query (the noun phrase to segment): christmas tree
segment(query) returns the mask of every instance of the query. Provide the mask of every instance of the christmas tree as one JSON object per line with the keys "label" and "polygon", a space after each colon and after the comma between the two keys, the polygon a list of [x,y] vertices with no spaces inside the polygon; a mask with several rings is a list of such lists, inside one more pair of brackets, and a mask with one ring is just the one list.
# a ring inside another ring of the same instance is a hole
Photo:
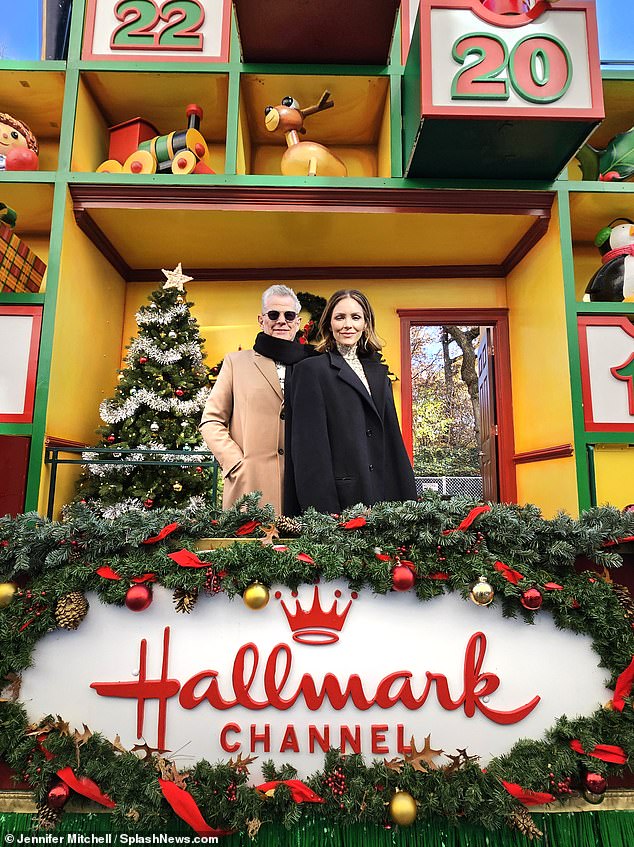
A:
{"label": "christmas tree", "polygon": [[[163,506],[182,508],[191,505],[201,505],[212,493],[212,467],[201,467],[200,452],[206,450],[198,429],[201,413],[209,392],[210,371],[203,363],[202,341],[197,322],[190,314],[191,303],[186,300],[184,284],[193,279],[183,274],[180,262],[174,271],[163,270],[167,282],[149,296],[150,304],[140,308],[136,315],[139,332],[127,348],[126,365],[118,374],[119,383],[112,399],[104,400],[100,406],[100,415],[104,425],[97,430],[108,453],[83,452],[82,457],[88,461],[77,487],[78,499],[92,503],[114,516],[122,511]],[[154,450],[183,450],[185,455],[159,455]],[[166,464],[132,464],[138,460],[146,462],[161,460]],[[89,462],[98,458],[118,460],[99,464]],[[185,467],[175,464],[186,461]],[[118,452],[131,449],[133,453]]]}

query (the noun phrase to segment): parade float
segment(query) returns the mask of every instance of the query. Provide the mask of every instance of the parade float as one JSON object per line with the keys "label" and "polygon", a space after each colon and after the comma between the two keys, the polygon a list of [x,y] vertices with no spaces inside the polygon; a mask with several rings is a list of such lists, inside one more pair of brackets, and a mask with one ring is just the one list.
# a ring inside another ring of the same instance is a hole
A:
{"label": "parade float", "polygon": [[[89,0],[73,4],[68,59],[0,63],[0,107],[37,137],[37,167],[3,171],[0,207],[6,241],[28,249],[25,285],[0,292],[0,387],[0,446],[4,479],[0,525],[0,631],[2,646],[0,831],[99,844],[110,838],[207,837],[231,844],[516,844],[531,838],[560,845],[625,847],[634,840],[628,777],[633,749],[632,690],[631,514],[632,334],[629,259],[634,200],[629,182],[632,72],[601,69],[593,2],[523,3],[452,0],[375,4],[299,11],[293,2],[250,3],[210,2],[170,3]],[[417,325],[479,325],[494,339],[481,366],[491,415],[480,447],[488,458],[484,502],[423,494],[420,501],[286,521],[249,498],[227,513],[195,490],[214,468],[196,455],[198,394],[218,370],[198,366],[253,343],[258,296],[277,280],[305,293],[304,338],[311,341],[321,299],[345,284],[363,288],[375,304],[407,444],[413,445],[410,332]],[[179,453],[152,481],[143,476],[123,507],[116,487],[130,477],[125,456],[161,450]],[[182,277],[181,261],[189,289],[155,289],[162,272]],[[75,489],[81,464],[96,485]],[[94,504],[110,484],[112,503]],[[101,445],[93,446],[102,405]]]}

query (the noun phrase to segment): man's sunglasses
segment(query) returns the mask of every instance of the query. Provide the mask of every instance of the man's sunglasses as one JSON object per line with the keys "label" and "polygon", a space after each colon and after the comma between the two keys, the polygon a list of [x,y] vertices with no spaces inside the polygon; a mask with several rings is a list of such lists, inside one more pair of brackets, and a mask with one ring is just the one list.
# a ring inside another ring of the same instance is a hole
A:
{"label": "man's sunglasses", "polygon": [[[277,310],[271,310],[265,313],[269,320],[274,322],[278,320],[280,316],[281,312]],[[283,314],[286,321],[290,323],[294,321],[297,317],[298,313],[294,311],[284,311]]]}

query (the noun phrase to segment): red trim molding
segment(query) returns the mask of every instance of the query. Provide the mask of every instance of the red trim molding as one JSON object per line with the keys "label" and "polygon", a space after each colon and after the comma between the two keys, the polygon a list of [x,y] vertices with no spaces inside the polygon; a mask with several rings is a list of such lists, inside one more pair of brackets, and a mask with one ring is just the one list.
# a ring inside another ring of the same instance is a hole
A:
{"label": "red trim molding", "polygon": [[515,453],[511,379],[510,370],[510,347],[508,321],[508,310],[504,309],[396,309],[400,319],[402,428],[404,441],[411,459],[413,455],[412,422],[412,384],[410,342],[410,331],[412,326],[421,325],[444,325],[442,324],[493,326],[496,351],[495,383],[498,435],[499,496],[501,502],[517,502],[517,491],[514,460]]}
{"label": "red trim molding", "polygon": [[565,444],[556,446],[518,453],[513,458],[514,464],[519,464],[545,461],[569,457],[573,456],[574,452],[572,444]]}
{"label": "red trim molding", "polygon": [[618,326],[627,334],[634,338],[634,327],[627,316],[607,316],[603,315],[591,316],[585,315],[578,317],[578,327],[580,358],[580,365],[582,389],[585,431],[590,432],[634,432],[634,422],[630,423],[623,421],[595,421],[594,414],[587,331],[588,327],[597,326]]}

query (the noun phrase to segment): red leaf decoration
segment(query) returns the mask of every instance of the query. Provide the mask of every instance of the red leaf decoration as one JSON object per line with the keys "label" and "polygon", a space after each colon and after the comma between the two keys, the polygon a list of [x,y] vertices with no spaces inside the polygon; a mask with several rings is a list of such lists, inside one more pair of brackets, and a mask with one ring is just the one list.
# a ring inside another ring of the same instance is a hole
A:
{"label": "red leaf decoration", "polygon": [[550,590],[563,590],[563,586],[553,582],[549,582],[545,584],[544,583],[544,588]]}
{"label": "red leaf decoration", "polygon": [[287,545],[272,545],[272,549],[277,552],[285,552],[289,549]]}
{"label": "red leaf decoration", "polygon": [[634,680],[634,656],[627,669],[621,673],[616,682],[614,696],[612,702],[614,708],[618,711],[623,711],[625,703],[625,698],[630,696]]}
{"label": "red leaf decoration", "polygon": [[111,567],[106,565],[101,567],[96,570],[96,573],[103,578],[111,580],[120,580],[121,578],[119,574],[114,571]]}
{"label": "red leaf decoration", "polygon": [[605,547],[613,546],[618,544],[630,542],[634,541],[634,536],[627,536],[611,541],[604,542],[602,546]]}
{"label": "red leaf decoration", "polygon": [[275,788],[281,784],[288,786],[290,790],[293,800],[298,804],[303,802],[316,803],[323,803],[326,801],[318,795],[300,780],[292,779],[281,781],[271,781],[257,786],[257,790],[265,792]]}
{"label": "red leaf decoration", "polygon": [[435,573],[427,574],[427,578],[435,580],[448,580],[450,575],[446,572],[433,572]]}
{"label": "red leaf decoration", "polygon": [[44,746],[44,742],[47,736],[47,733],[42,733],[35,737],[40,750],[43,754],[46,760],[49,761],[56,757]]}
{"label": "red leaf decoration", "polygon": [[296,557],[298,561],[304,562],[310,564],[315,564],[315,563],[311,556],[307,554],[303,553],[299,553]]}
{"label": "red leaf decoration", "polygon": [[469,513],[457,527],[452,529],[443,530],[442,534],[447,535],[459,531],[463,531],[469,527],[475,520],[479,516],[490,511],[491,507],[487,505],[476,507],[469,512]]}
{"label": "red leaf decoration", "polygon": [[240,526],[236,531],[236,536],[243,536],[251,534],[259,525],[260,527],[260,522],[256,520],[251,520]]}
{"label": "red leaf decoration", "polygon": [[554,795],[544,792],[537,792],[525,789],[517,783],[513,783],[502,780],[502,784],[509,793],[525,805],[541,805],[553,802],[555,799]]}
{"label": "red leaf decoration", "polygon": [[366,525],[368,520],[363,516],[358,516],[360,517],[353,518],[345,522],[340,524],[341,527],[348,530],[360,528]]}
{"label": "red leaf decoration", "polygon": [[203,562],[193,553],[183,548],[179,551],[169,554],[167,556],[177,563],[181,567],[196,568],[209,567],[209,563]]}
{"label": "red leaf decoration", "polygon": [[506,579],[513,584],[516,585],[524,578],[522,574],[503,563],[504,562],[497,561],[494,564],[495,569],[503,575],[505,579]]}
{"label": "red leaf decoration", "polygon": [[110,798],[101,791],[97,784],[88,777],[84,776],[77,778],[71,767],[66,767],[57,771],[57,776],[61,779],[74,791],[107,808],[114,808],[116,805]]}
{"label": "red leaf decoration", "polygon": [[376,559],[380,561],[387,562],[392,560],[392,558],[389,554],[376,553],[375,555]]}
{"label": "red leaf decoration", "polygon": [[167,525],[156,535],[148,538],[143,541],[142,544],[153,544],[163,539],[172,533],[179,528],[179,524],[175,522]]}
{"label": "red leaf decoration", "polygon": [[213,829],[206,823],[194,798],[185,790],[179,787],[173,782],[159,778],[158,782],[164,797],[175,813],[190,826],[194,829],[199,836],[214,836],[228,835],[231,831]]}
{"label": "red leaf decoration", "polygon": [[156,575],[153,573],[146,573],[141,576],[133,577],[131,581],[136,584],[146,583],[148,582],[152,582],[156,580]]}
{"label": "red leaf decoration", "polygon": [[576,752],[582,755],[586,755],[600,760],[606,762],[617,764],[625,764],[628,758],[624,751],[621,747],[613,745],[598,744],[589,752],[584,751],[579,739],[574,739],[569,742],[569,746]]}

